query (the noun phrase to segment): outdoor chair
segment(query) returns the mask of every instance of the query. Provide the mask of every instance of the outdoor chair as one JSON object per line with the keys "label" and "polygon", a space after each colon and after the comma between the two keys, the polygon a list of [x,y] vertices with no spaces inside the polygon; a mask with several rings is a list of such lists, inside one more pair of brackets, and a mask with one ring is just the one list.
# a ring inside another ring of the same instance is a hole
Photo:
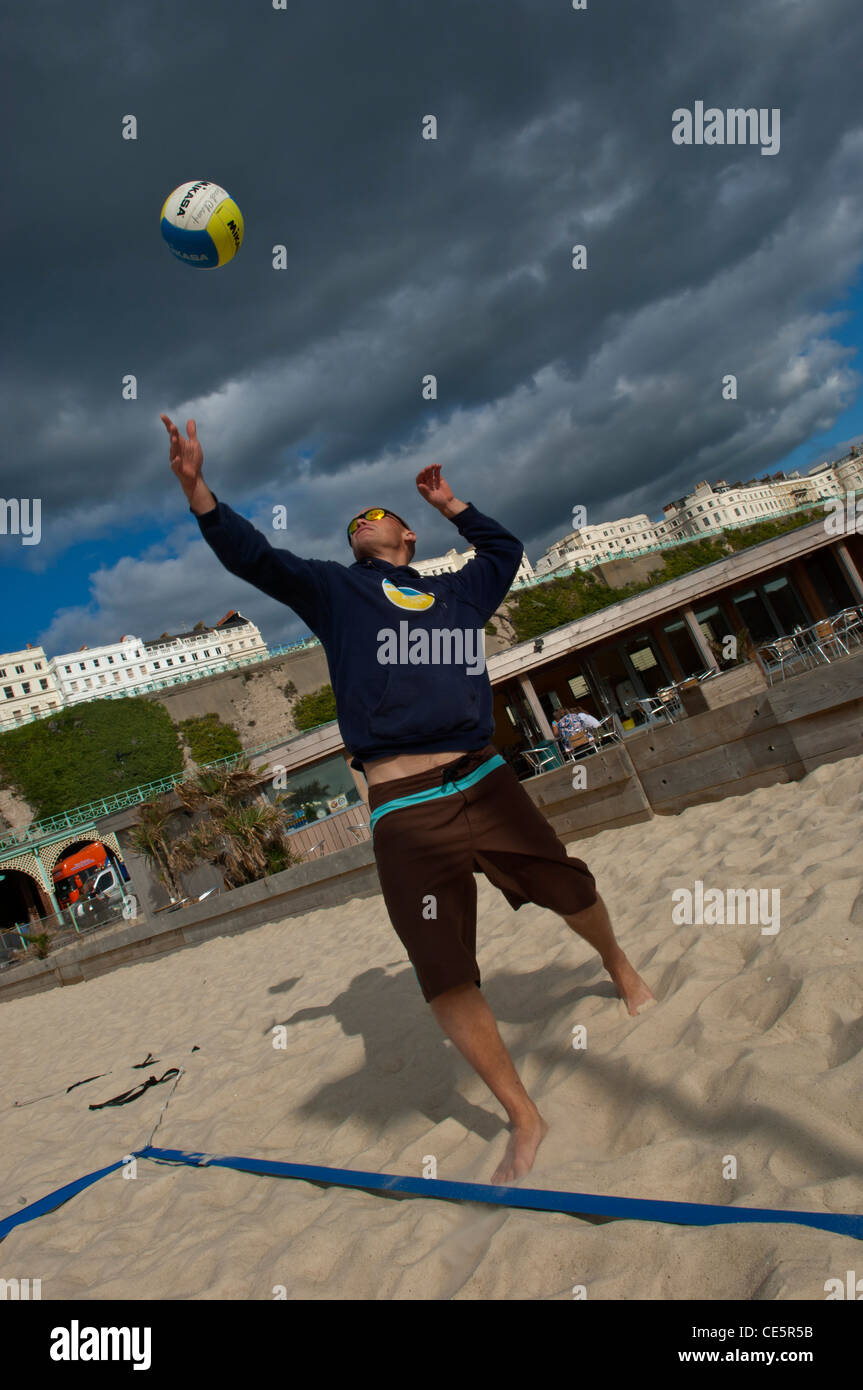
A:
{"label": "outdoor chair", "polygon": [[773,675],[778,671],[783,680],[787,669],[790,669],[793,675],[795,665],[800,665],[802,669],[808,668],[807,656],[792,637],[783,637],[757,650],[757,656],[764,670],[770,685],[774,684]]}
{"label": "outdoor chair", "polygon": [[348,829],[356,838],[358,842],[364,839],[369,833],[369,827],[364,825],[349,825]]}
{"label": "outdoor chair", "polygon": [[670,713],[673,716],[682,712],[682,705],[680,699],[680,691],[683,687],[682,683],[678,685],[666,687],[659,690],[654,698],[662,703]]}
{"label": "outdoor chair", "polygon": [[592,735],[594,730],[586,729],[578,729],[571,733],[563,742],[565,756],[570,760],[576,760],[584,754],[596,751]]}
{"label": "outdoor chair", "polygon": [[863,643],[863,610],[853,607],[844,610],[831,619],[836,635],[848,646],[852,643]]}
{"label": "outdoor chair", "polygon": [[523,754],[530,766],[534,775],[547,771],[560,765],[552,749],[545,747],[524,749]]}
{"label": "outdoor chair", "polygon": [[589,736],[597,751],[606,741],[621,742],[621,735],[616,723],[614,714],[606,716],[596,727],[589,729]]}
{"label": "outdoor chair", "polygon": [[814,650],[828,662],[833,658],[830,656],[849,655],[848,647],[834,627],[832,620],[824,619],[813,624],[811,630],[811,643]]}
{"label": "outdoor chair", "polygon": [[311,859],[320,850],[319,858],[326,852],[325,847],[326,841],[322,839],[309,848],[306,857]]}
{"label": "outdoor chair", "polygon": [[664,719],[670,724],[674,723],[674,718],[669,702],[656,696],[636,700],[635,703],[644,715],[648,724],[660,722]]}

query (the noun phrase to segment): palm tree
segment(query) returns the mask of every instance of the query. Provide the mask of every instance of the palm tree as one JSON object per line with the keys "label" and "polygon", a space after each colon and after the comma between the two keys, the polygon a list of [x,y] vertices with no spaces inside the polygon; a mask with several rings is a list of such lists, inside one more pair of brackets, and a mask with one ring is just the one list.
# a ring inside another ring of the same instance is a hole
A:
{"label": "palm tree", "polygon": [[202,860],[222,868],[225,889],[238,887],[302,861],[292,853],[283,825],[282,796],[274,803],[248,803],[249,794],[258,793],[261,777],[244,756],[232,768],[204,767],[174,789],[187,812],[205,811],[206,817],[174,846],[175,861],[185,869]]}
{"label": "palm tree", "polygon": [[168,838],[168,828],[172,813],[167,804],[167,799],[163,797],[159,800],[142,803],[138,810],[138,821],[130,829],[129,840],[133,849],[144,856],[148,863],[155,867],[158,878],[166,888],[172,899],[182,896],[176,875],[185,866],[176,859],[175,850]]}

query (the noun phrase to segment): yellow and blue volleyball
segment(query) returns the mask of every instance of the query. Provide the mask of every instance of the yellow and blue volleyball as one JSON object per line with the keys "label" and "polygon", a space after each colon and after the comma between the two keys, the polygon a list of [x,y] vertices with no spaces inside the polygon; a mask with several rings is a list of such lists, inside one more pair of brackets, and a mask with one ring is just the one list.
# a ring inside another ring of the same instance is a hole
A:
{"label": "yellow and blue volleyball", "polygon": [[199,180],[181,184],[168,195],[161,210],[161,233],[172,254],[186,264],[198,268],[218,268],[233,258],[242,244],[244,227],[242,215],[237,205],[224,188],[210,181]]}

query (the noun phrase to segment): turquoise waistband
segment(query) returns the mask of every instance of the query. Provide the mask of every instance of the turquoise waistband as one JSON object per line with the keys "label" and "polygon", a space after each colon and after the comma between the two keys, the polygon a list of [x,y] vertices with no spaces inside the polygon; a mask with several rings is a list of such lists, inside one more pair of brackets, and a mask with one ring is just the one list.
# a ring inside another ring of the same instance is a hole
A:
{"label": "turquoise waistband", "polygon": [[505,765],[505,761],[500,754],[495,754],[471,773],[457,780],[403,797],[396,798],[377,808],[370,817],[370,830],[372,835],[377,822],[385,813],[398,809],[451,795],[472,786],[497,767]]}

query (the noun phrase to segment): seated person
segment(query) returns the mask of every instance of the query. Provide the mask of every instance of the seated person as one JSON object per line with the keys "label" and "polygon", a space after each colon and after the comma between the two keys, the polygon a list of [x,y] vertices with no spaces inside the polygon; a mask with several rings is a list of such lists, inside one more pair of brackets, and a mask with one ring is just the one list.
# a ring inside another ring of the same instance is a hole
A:
{"label": "seated person", "polygon": [[559,745],[564,752],[568,749],[570,740],[575,734],[581,734],[599,726],[600,721],[586,711],[582,705],[576,705],[573,710],[565,710],[552,724],[552,731]]}

